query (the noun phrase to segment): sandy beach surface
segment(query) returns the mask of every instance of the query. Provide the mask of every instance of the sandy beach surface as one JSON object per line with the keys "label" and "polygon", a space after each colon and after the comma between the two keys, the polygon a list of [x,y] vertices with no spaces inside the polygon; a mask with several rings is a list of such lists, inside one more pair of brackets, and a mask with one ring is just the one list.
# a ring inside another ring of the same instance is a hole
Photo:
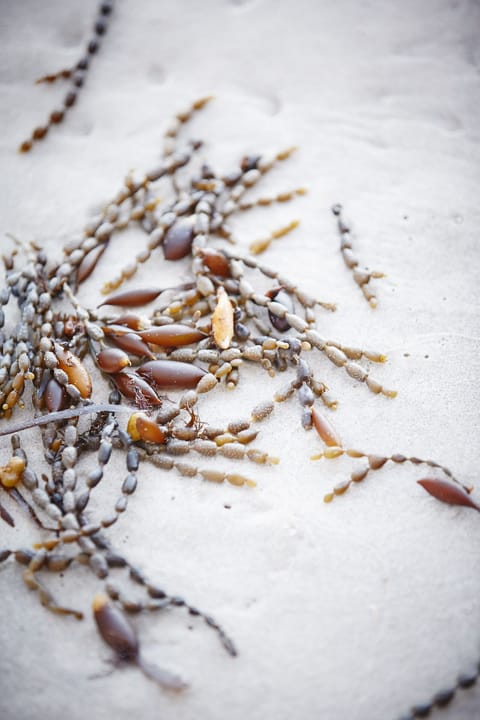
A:
{"label": "sandy beach surface", "polygon": [[[316,310],[319,333],[328,338],[385,352],[389,362],[370,368],[381,384],[399,390],[397,399],[376,396],[316,353],[309,361],[340,403],[331,418],[345,445],[378,454],[404,453],[441,462],[480,496],[478,472],[480,385],[479,279],[480,4],[473,0],[379,1],[170,0],[118,0],[107,34],[72,113],[28,154],[20,155],[16,148],[63,98],[62,86],[34,85],[35,78],[78,61],[96,13],[96,0],[4,0],[0,5],[0,81],[1,137],[0,249],[12,250],[10,235],[40,244],[54,258],[118,190],[129,170],[141,174],[157,162],[170,117],[200,96],[215,97],[193,120],[183,136],[205,141],[199,155],[222,173],[234,169],[245,154],[271,154],[295,144],[299,151],[265,177],[251,198],[306,186],[309,193],[291,202],[243,212],[231,220],[239,251],[291,220],[301,220],[297,230],[273,242],[262,259],[315,296],[338,305],[336,313]],[[480,518],[476,511],[439,504],[415,482],[426,471],[390,465],[327,506],[322,497],[354,469],[351,459],[311,461],[324,448],[317,434],[302,430],[297,400],[277,405],[271,418],[261,425],[255,445],[281,460],[276,466],[222,464],[255,478],[256,488],[217,485],[146,467],[126,514],[110,531],[116,546],[162,586],[215,616],[237,643],[239,657],[229,658],[212,632],[180,609],[134,618],[146,658],[182,675],[190,688],[177,696],[164,692],[131,667],[94,679],[108,669],[109,651],[96,632],[89,608],[102,583],[84,568],[72,566],[62,577],[45,577],[57,597],[87,613],[83,622],[51,615],[22,583],[22,568],[10,560],[0,566],[0,717],[4,720],[157,719],[200,720],[393,720],[452,683],[480,659]],[[201,417],[217,425],[247,414],[258,401],[269,400],[286,379],[248,367],[234,392],[222,387],[200,400]],[[378,309],[369,308],[343,262],[331,205],[343,203],[362,263],[387,274],[375,283]],[[143,245],[145,235],[134,229],[118,235],[78,295],[89,308],[100,302],[100,288]],[[158,252],[125,287],[181,282],[188,278],[188,261],[167,264]],[[432,712],[440,720],[473,720],[480,716],[480,687],[460,692],[449,708]],[[0,548],[27,546],[37,535],[22,511],[9,503],[17,527],[0,524]],[[99,502],[109,507],[117,496],[123,470],[120,462],[99,489]],[[38,432],[26,433],[31,462],[41,460]],[[1,464],[9,457],[9,439],[0,439]]]}

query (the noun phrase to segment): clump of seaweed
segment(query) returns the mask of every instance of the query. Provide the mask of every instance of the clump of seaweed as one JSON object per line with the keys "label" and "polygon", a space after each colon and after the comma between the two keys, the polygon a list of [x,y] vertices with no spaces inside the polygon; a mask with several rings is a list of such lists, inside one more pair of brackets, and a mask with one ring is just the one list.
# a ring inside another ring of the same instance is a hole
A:
{"label": "clump of seaweed", "polygon": [[[0,562],[12,557],[25,567],[24,580],[51,612],[82,618],[82,611],[59,604],[44,583],[43,572],[64,572],[77,563],[87,566],[104,585],[93,606],[99,632],[115,652],[116,662],[131,662],[163,686],[179,691],[185,685],[178,677],[148,666],[140,655],[137,634],[123,615],[180,606],[212,627],[230,656],[237,654],[233,642],[214,618],[155,584],[112,547],[107,531],[125,514],[137,486],[140,467],[146,461],[165,471],[175,470],[184,477],[248,487],[256,486],[249,474],[208,468],[209,458],[242,461],[254,465],[275,464],[279,460],[253,445],[260,425],[283,401],[296,396],[300,406],[300,421],[305,430],[315,429],[326,448],[318,457],[330,459],[344,455],[367,463],[325,497],[327,503],[389,462],[423,465],[446,476],[446,480],[430,475],[418,481],[431,495],[443,502],[480,509],[448,469],[436,462],[397,454],[386,457],[344,448],[339,435],[327,416],[337,403],[305,358],[315,352],[375,394],[393,399],[397,394],[370,375],[366,362],[385,363],[385,354],[323,338],[317,330],[316,308],[332,313],[336,305],[306,294],[295,282],[253,257],[265,251],[272,241],[296,229],[296,220],[253,243],[247,256],[235,249],[228,221],[234,214],[295,199],[305,193],[304,187],[250,201],[244,196],[295,151],[291,147],[271,157],[246,155],[230,173],[217,175],[208,164],[195,162],[201,141],[185,142],[179,150],[180,131],[211,99],[204,97],[176,116],[168,129],[161,162],[138,179],[128,176],[119,192],[87,226],[83,237],[67,246],[59,262],[53,262],[34,244],[5,256],[6,286],[0,293],[0,304],[19,318],[8,338],[2,331],[0,371],[0,415],[9,420],[16,408],[31,405],[35,414],[26,421],[9,425],[0,435],[11,435],[12,454],[0,471],[0,487],[31,516],[41,535],[33,547],[0,551]],[[234,390],[248,364],[272,376],[282,372],[290,378],[281,390],[253,407],[247,418],[233,418],[224,426],[211,426],[201,418],[202,396],[221,386]],[[77,292],[115,242],[116,236],[126,227],[136,227],[146,235],[145,247],[104,287],[105,299],[97,308],[83,307]],[[118,288],[146,262],[175,262],[188,259],[189,280],[167,287]],[[95,491],[105,478],[112,453],[124,458],[125,472],[119,497],[109,512],[92,510]],[[368,283],[381,273],[360,274],[340,208],[336,206],[344,259],[371,306],[376,300]],[[28,427],[39,427],[47,473],[33,469],[19,434]],[[110,577],[125,568],[131,583],[143,591],[142,599],[128,595]],[[169,184],[172,198],[164,203],[158,200],[160,184]],[[11,526],[16,521],[0,503],[0,516]],[[105,382],[111,386],[107,404],[99,400]],[[84,471],[83,459],[94,458],[94,468]],[[258,291],[256,276],[270,287]],[[445,693],[432,704],[448,703]],[[145,316],[145,307],[153,303],[153,310]],[[0,310],[0,327],[4,326],[4,311]]]}

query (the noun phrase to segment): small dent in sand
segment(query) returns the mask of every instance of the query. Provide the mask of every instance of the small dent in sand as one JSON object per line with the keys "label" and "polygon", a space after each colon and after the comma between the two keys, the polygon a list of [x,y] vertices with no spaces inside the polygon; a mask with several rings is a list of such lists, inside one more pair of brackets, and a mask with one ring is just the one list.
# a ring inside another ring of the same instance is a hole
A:
{"label": "small dent in sand", "polygon": [[239,8],[254,4],[254,0],[229,0],[229,4]]}
{"label": "small dent in sand", "polygon": [[257,106],[260,111],[269,116],[274,116],[279,114],[283,108],[283,100],[275,93],[267,90],[264,92],[259,88],[253,96],[251,101],[253,105]]}
{"label": "small dent in sand", "polygon": [[73,135],[81,137],[85,137],[91,135],[93,131],[94,126],[93,122],[86,120],[87,119],[82,120],[77,117],[75,122],[71,122],[70,129]]}
{"label": "small dent in sand", "polygon": [[[455,132],[463,129],[463,122],[456,114],[448,112],[439,112],[438,118],[445,130]],[[433,118],[434,123],[436,118]]]}
{"label": "small dent in sand", "polygon": [[271,96],[266,98],[267,106],[267,111],[271,116],[278,115],[281,111],[283,107],[283,103],[280,97],[276,95]]}
{"label": "small dent in sand", "polygon": [[56,34],[59,46],[65,48],[80,48],[85,37],[85,28],[78,18],[70,17],[68,21],[59,25]]}
{"label": "small dent in sand", "polygon": [[150,65],[147,71],[147,77],[149,81],[153,84],[157,84],[159,85],[165,83],[166,79],[166,72],[164,68],[158,64],[154,63]]}

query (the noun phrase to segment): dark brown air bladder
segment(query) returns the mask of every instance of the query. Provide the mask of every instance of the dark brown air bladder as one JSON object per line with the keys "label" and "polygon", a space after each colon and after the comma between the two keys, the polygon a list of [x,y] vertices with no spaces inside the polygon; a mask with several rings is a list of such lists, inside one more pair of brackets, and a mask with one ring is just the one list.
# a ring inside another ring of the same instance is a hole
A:
{"label": "dark brown air bladder", "polygon": [[68,399],[64,388],[52,377],[47,384],[44,395],[44,399],[45,405],[49,412],[55,412],[63,409],[68,406]]}
{"label": "dark brown air bladder", "polygon": [[91,274],[95,268],[101,256],[106,249],[106,245],[102,244],[94,248],[85,255],[78,268],[77,273],[77,281],[79,285],[86,280]]}
{"label": "dark brown air bladder", "polygon": [[100,594],[95,596],[92,604],[94,617],[100,634],[103,639],[114,651],[120,659],[128,661],[135,661],[139,653],[139,643],[135,631],[122,612],[104,595]]}
{"label": "dark brown air bladder", "polygon": [[157,287],[155,288],[149,287],[151,288],[144,288],[127,291],[110,296],[103,301],[99,306],[108,305],[127,307],[139,307],[148,304],[159,296],[163,290]]}
{"label": "dark brown air bladder", "polygon": [[163,251],[165,259],[170,260],[178,260],[190,254],[194,235],[192,226],[190,222],[180,220],[174,223],[169,229],[165,235],[163,246]]}
{"label": "dark brown air bladder", "polygon": [[147,344],[140,338],[138,334],[131,332],[127,332],[123,334],[113,334],[109,336],[112,342],[120,348],[131,355],[142,357],[147,357],[152,359],[156,356],[152,352]]}
{"label": "dark brown air bladder", "polygon": [[446,480],[437,478],[425,478],[417,481],[425,490],[435,498],[440,501],[451,505],[457,505],[469,507],[480,512],[480,507],[461,486]]}
{"label": "dark brown air bladder", "polygon": [[231,275],[229,262],[226,256],[222,252],[207,248],[202,251],[201,255],[203,263],[212,273],[220,277],[230,277]]}
{"label": "dark brown air bladder", "polygon": [[151,344],[167,347],[172,347],[182,346],[194,343],[203,339],[208,336],[201,331],[185,325],[177,324],[171,324],[155,327],[153,327],[138,333],[143,340]]}
{"label": "dark brown air bladder", "polygon": [[137,369],[138,374],[155,383],[158,387],[165,388],[176,388],[180,389],[195,388],[202,377],[206,374],[204,370],[192,364],[168,360],[156,360],[146,363]]}
{"label": "dark brown air bladder", "polygon": [[128,354],[119,348],[107,348],[99,352],[96,357],[99,368],[107,373],[117,373],[131,364]]}
{"label": "dark brown air bladder", "polygon": [[98,594],[93,599],[92,607],[94,618],[99,632],[102,638],[114,651],[118,662],[128,662],[134,664],[149,678],[165,689],[176,691],[181,691],[187,686],[180,677],[154,665],[144,660],[140,654],[140,645],[136,631],[125,616],[106,595]]}

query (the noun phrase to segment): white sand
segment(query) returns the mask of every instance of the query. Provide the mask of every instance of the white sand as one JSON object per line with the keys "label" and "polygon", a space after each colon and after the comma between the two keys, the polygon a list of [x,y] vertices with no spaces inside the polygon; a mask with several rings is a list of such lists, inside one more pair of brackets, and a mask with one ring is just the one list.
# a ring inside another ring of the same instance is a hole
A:
{"label": "white sand", "polygon": [[[464,482],[478,482],[479,420],[478,236],[480,7],[474,0],[407,2],[228,0],[119,2],[111,26],[72,115],[29,155],[19,156],[15,148],[64,96],[62,87],[34,86],[34,78],[76,61],[87,37],[97,3],[27,0],[1,3],[0,81],[2,194],[0,247],[11,248],[5,232],[42,244],[53,256],[116,191],[129,168],[141,171],[155,165],[169,116],[206,92],[217,96],[186,133],[205,140],[204,157],[225,171],[247,152],[271,152],[296,143],[300,153],[266,178],[254,196],[307,185],[310,193],[294,203],[246,213],[233,224],[241,248],[294,217],[302,220],[297,232],[274,243],[264,259],[314,294],[338,303],[337,314],[318,313],[320,331],[327,337],[387,352],[390,361],[373,372],[385,385],[400,390],[396,401],[374,396],[318,356],[311,363],[341,403],[333,420],[346,445],[381,453],[400,452],[433,458],[450,467]],[[351,471],[349,462],[314,463],[308,458],[323,447],[319,439],[300,428],[298,402],[280,405],[255,442],[282,460],[276,468],[234,466],[258,480],[255,491],[182,479],[175,473],[146,472],[125,516],[111,531],[119,548],[168,589],[213,614],[237,641],[239,658],[228,658],[212,632],[180,611],[135,619],[148,658],[182,674],[192,686],[183,696],[169,697],[132,668],[95,681],[89,677],[104,670],[109,651],[97,635],[87,608],[101,584],[85,571],[72,567],[63,579],[48,579],[59,598],[88,612],[85,622],[51,616],[23,586],[20,566],[7,562],[1,568],[0,716],[3,720],[159,718],[225,720],[391,720],[453,682],[457,674],[478,661],[480,650],[480,524],[477,512],[440,505],[414,482],[425,473],[411,467],[388,468],[327,506],[322,495]],[[377,283],[379,308],[370,311],[343,264],[330,205],[342,201],[354,228],[358,253],[365,263],[389,274]],[[234,393],[217,392],[202,404],[205,416],[218,421],[247,412],[260,399],[269,399],[283,379],[250,372]],[[114,243],[80,296],[85,304],[96,305],[101,285],[145,237],[134,230]],[[437,713],[445,720],[472,720],[480,714],[480,688],[462,692],[449,709]],[[0,547],[19,547],[32,537],[28,519],[15,509],[16,529],[0,523]],[[169,272],[182,277],[187,265],[165,269],[160,254],[142,272],[141,279],[160,284]],[[2,463],[8,456],[8,441],[0,442]],[[118,484],[104,495],[106,504],[117,494]]]}

